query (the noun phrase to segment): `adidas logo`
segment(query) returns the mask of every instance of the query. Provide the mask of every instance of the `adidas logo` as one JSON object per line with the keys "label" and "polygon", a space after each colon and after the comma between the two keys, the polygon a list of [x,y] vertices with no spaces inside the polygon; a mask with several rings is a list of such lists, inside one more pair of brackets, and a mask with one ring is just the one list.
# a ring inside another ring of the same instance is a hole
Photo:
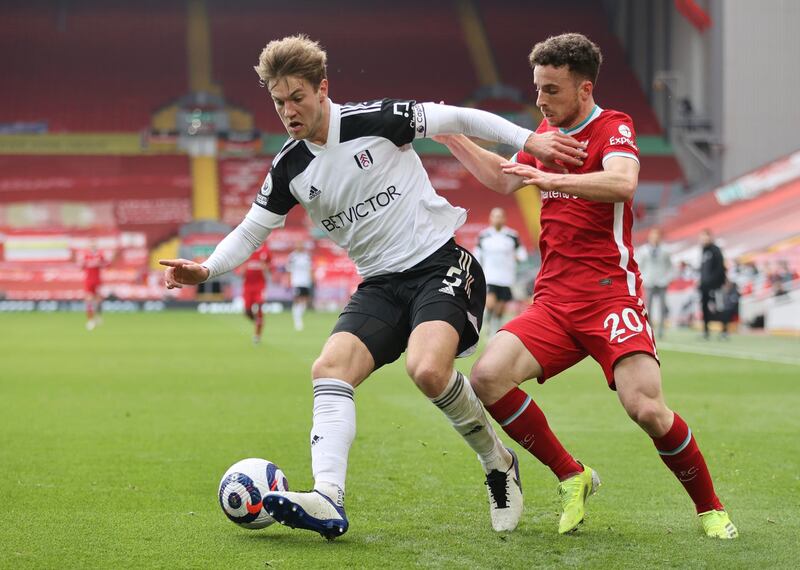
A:
{"label": "adidas logo", "polygon": [[455,293],[452,285],[451,284],[447,284],[447,286],[441,288],[437,291],[443,293],[448,294],[455,297]]}
{"label": "adidas logo", "polygon": [[310,201],[315,199],[321,194],[321,190],[320,190],[312,185],[308,196],[308,200]]}

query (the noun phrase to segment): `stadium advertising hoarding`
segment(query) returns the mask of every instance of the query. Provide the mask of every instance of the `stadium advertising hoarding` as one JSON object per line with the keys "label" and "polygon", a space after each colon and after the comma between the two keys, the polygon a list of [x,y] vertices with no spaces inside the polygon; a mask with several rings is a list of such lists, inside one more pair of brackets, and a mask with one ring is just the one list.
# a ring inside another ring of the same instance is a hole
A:
{"label": "stadium advertising hoarding", "polygon": [[714,194],[719,204],[725,206],[741,201],[755,198],[765,193],[773,191],[791,182],[800,179],[800,150],[790,155],[743,176],[715,190]]}

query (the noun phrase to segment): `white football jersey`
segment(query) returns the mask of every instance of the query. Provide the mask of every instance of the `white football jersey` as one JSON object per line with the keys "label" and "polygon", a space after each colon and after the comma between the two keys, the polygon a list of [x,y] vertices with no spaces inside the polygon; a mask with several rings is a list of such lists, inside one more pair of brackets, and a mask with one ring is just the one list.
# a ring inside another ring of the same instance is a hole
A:
{"label": "white football jersey", "polygon": [[312,257],[310,253],[306,251],[294,251],[289,254],[287,260],[286,267],[289,272],[291,285],[293,287],[305,287],[310,288],[312,285]]}
{"label": "white football jersey", "polygon": [[527,259],[527,252],[521,244],[518,233],[513,229],[506,227],[497,230],[493,227],[489,227],[480,232],[475,253],[476,257],[483,268],[487,284],[510,287],[515,283],[517,263]]}
{"label": "white football jersey", "polygon": [[298,203],[306,210],[314,223],[332,240],[347,251],[362,277],[405,271],[428,257],[450,239],[466,219],[466,210],[454,206],[436,193],[420,160],[410,143],[416,138],[426,135],[425,109],[413,101],[384,99],[365,103],[338,105],[331,102],[328,138],[325,146],[318,146],[309,141],[289,139],[275,158],[256,200],[257,222],[269,228],[281,227],[288,211]]}

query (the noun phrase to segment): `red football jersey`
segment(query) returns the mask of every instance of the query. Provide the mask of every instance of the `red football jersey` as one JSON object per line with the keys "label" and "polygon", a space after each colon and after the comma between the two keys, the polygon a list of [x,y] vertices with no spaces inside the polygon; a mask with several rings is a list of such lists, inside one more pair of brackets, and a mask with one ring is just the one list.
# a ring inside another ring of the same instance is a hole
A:
{"label": "red football jersey", "polygon": [[271,255],[266,245],[259,247],[244,264],[244,286],[250,288],[264,288],[266,284],[266,277],[265,273],[271,260]]}
{"label": "red football jersey", "polygon": [[95,251],[88,250],[84,252],[82,256],[82,267],[85,273],[85,282],[90,283],[100,283],[100,269],[107,264],[103,255],[99,250]]}
{"label": "red football jersey", "polygon": [[[641,278],[633,254],[631,239],[633,216],[631,201],[623,203],[605,203],[588,200],[556,191],[542,191],[540,250],[542,265],[535,284],[535,296],[536,300],[585,301],[623,296],[639,296]],[[616,156],[623,156],[638,161],[639,150],[635,143],[635,134],[631,118],[624,113],[595,107],[589,117],[575,128],[563,132],[582,142],[588,140],[587,157],[582,166],[569,168],[571,175],[602,171],[604,159]],[[523,151],[513,157],[517,162],[548,171],[538,160]],[[536,132],[542,133],[556,129],[543,120]]]}

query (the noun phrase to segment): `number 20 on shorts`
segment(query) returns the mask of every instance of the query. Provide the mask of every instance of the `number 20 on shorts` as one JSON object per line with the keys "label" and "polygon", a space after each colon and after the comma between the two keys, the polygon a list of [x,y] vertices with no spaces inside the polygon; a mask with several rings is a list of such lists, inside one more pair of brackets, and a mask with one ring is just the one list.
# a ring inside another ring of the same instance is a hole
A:
{"label": "number 20 on shorts", "polygon": [[[621,313],[615,312],[608,314],[604,320],[604,329],[608,330],[610,326],[610,330],[609,342],[614,342],[621,343],[638,334],[643,331],[644,327],[643,323],[636,311],[630,308],[624,308]],[[621,322],[625,327],[620,327]],[[627,331],[631,331],[630,335]]]}

